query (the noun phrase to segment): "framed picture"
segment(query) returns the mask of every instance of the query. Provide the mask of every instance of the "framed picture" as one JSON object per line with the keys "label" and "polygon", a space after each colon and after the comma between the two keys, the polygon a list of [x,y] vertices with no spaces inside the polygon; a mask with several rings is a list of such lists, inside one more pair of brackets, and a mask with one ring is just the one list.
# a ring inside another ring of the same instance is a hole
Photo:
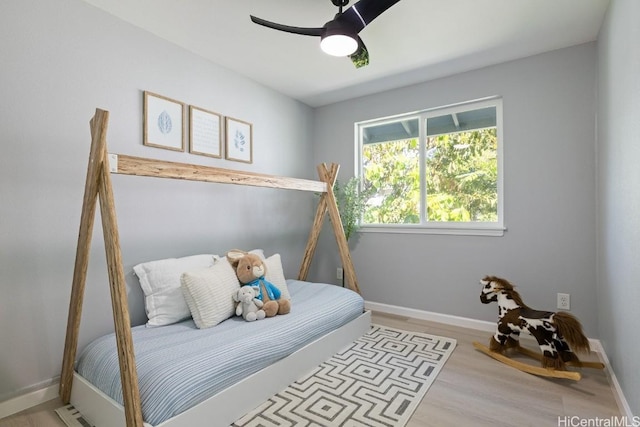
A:
{"label": "framed picture", "polygon": [[196,154],[217,158],[221,158],[222,154],[222,140],[221,115],[193,106],[189,106],[190,128],[190,136],[189,153]]}
{"label": "framed picture", "polygon": [[144,118],[143,145],[179,151],[184,151],[184,113],[185,105],[178,101],[156,94],[144,90],[143,114]]}
{"label": "framed picture", "polygon": [[242,162],[252,163],[252,124],[230,117],[226,117],[225,123],[226,133],[226,155],[225,159]]}

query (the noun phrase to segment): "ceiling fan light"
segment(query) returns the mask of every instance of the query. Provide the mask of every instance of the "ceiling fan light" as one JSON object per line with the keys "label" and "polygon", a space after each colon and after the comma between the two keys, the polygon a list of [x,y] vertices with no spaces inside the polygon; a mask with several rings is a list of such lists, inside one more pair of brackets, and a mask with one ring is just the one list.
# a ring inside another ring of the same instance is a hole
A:
{"label": "ceiling fan light", "polygon": [[357,40],[350,36],[343,34],[333,34],[322,37],[320,45],[322,50],[329,55],[342,57],[351,55],[353,53],[357,50],[358,44]]}

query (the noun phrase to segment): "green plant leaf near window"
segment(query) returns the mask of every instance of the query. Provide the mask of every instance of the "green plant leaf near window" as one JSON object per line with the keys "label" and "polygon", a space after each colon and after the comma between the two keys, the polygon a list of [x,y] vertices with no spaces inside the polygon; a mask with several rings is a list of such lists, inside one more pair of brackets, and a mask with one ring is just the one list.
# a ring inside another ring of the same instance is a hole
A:
{"label": "green plant leaf near window", "polygon": [[356,177],[352,177],[342,186],[337,179],[333,188],[342,224],[347,241],[359,228],[361,219],[366,207],[366,203],[370,197],[369,192],[361,190],[360,179]]}

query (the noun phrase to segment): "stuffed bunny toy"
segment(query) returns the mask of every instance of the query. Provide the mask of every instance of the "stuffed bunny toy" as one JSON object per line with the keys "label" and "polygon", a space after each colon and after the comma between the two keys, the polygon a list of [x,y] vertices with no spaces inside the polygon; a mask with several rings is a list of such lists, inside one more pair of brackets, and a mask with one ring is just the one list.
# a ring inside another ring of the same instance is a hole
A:
{"label": "stuffed bunny toy", "polygon": [[290,300],[281,298],[281,291],[273,284],[265,279],[266,269],[266,265],[261,257],[258,255],[235,249],[227,253],[226,257],[234,269],[241,285],[248,285],[258,289],[258,294],[257,299],[263,302],[263,309],[267,317],[271,317],[277,314],[286,314],[290,312],[291,304]]}

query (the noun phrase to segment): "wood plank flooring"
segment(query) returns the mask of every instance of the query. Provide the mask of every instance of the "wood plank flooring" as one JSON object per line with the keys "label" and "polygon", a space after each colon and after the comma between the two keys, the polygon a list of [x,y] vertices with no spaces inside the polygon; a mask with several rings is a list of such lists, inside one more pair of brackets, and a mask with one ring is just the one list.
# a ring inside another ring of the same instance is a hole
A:
{"label": "wood plank flooring", "polygon": [[[535,377],[504,365],[475,350],[472,345],[473,340],[488,343],[490,333],[426,321],[373,312],[373,323],[396,328],[450,337],[457,340],[457,347],[413,415],[407,427],[489,426],[494,427],[556,427],[570,424],[568,418],[575,417],[586,420],[598,418],[602,419],[621,416],[607,374],[601,370],[581,369],[582,380],[578,382]],[[53,410],[62,405],[59,399],[55,399],[1,420],[0,427],[65,427]],[[581,357],[585,360],[598,360],[597,354]],[[535,348],[535,342],[527,341],[531,348]]]}
{"label": "wood plank flooring", "polygon": [[62,422],[54,411],[63,405],[60,399],[56,398],[34,407],[28,409],[6,418],[0,419],[0,427],[66,427],[66,425]]}
{"label": "wood plank flooring", "polygon": [[[579,382],[538,377],[524,373],[494,360],[473,348],[472,342],[477,341],[488,344],[490,333],[431,322],[383,314],[374,313],[372,322],[396,328],[450,337],[458,340],[456,348],[406,427],[442,426],[507,427],[558,427],[569,423],[559,423],[559,417],[578,417],[582,419],[607,418],[621,415],[606,373],[602,370],[581,369],[582,378]],[[535,341],[523,339],[523,344],[535,349]],[[598,361],[597,354],[593,353],[581,359]],[[530,361],[527,357],[522,357],[521,361]]]}

